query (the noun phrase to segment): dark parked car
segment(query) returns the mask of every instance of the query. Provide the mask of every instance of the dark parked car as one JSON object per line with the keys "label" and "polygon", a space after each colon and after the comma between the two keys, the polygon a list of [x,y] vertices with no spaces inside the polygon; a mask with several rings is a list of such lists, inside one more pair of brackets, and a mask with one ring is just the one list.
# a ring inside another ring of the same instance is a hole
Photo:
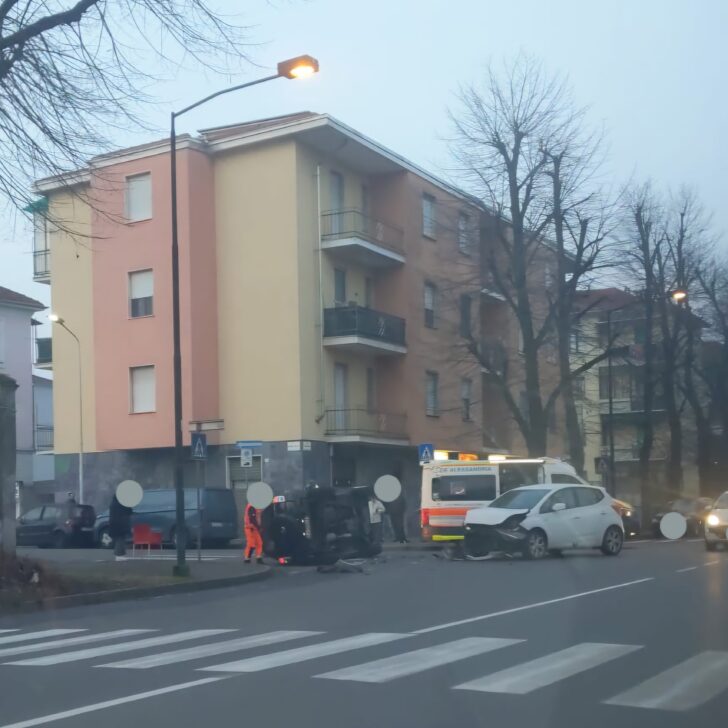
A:
{"label": "dark parked car", "polygon": [[698,498],[680,498],[668,503],[666,507],[654,515],[652,519],[652,528],[654,537],[661,538],[662,534],[660,530],[660,522],[663,516],[669,512],[676,512],[682,514],[685,518],[687,522],[686,536],[700,536],[703,534],[704,522],[712,507],[712,501],[710,498],[700,497]]}
{"label": "dark parked car", "polygon": [[[238,535],[238,517],[233,493],[230,489],[214,488],[186,488],[184,492],[185,500],[185,519],[188,535],[188,546],[194,545],[197,540],[199,523],[197,506],[199,490],[202,517],[201,540],[207,546],[225,546]],[[167,544],[176,544],[176,497],[174,488],[145,490],[141,503],[133,509],[131,521],[132,527],[137,524],[145,524],[162,533],[162,541]],[[95,527],[96,542],[100,547],[111,548],[113,544],[109,531],[109,514],[107,510],[97,515]]]}
{"label": "dark parked car", "polygon": [[94,542],[94,524],[96,517],[94,507],[87,505],[79,505],[72,503],[50,504],[32,509],[19,518],[16,527],[18,545],[62,548],[67,547],[85,547],[92,546]]}
{"label": "dark parked car", "polygon": [[626,538],[633,538],[640,535],[641,525],[640,513],[632,504],[615,498],[613,505],[619,512],[622,518]]}

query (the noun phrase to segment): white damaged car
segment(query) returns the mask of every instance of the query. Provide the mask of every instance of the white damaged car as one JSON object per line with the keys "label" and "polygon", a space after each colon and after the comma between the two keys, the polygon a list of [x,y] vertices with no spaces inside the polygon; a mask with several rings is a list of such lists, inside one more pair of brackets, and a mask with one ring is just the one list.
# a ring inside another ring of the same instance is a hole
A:
{"label": "white damaged car", "polygon": [[581,548],[599,548],[606,555],[614,556],[620,553],[624,539],[624,530],[621,517],[611,497],[600,487],[581,485],[557,485],[540,484],[518,487],[506,492],[485,507],[468,510],[465,519],[465,548],[468,556],[474,558],[483,557],[495,552],[518,553],[529,559],[539,559],[549,554],[559,555],[564,549]]}

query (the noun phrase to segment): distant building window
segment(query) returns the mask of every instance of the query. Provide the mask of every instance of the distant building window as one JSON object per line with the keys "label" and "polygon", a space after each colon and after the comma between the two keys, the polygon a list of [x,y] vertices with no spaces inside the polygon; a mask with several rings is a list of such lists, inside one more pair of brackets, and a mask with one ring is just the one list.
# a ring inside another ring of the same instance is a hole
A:
{"label": "distant building window", "polygon": [[436,310],[437,288],[435,284],[426,281],[424,285],[424,322],[426,327],[431,328],[435,328],[436,322]]}
{"label": "distant building window", "polygon": [[574,396],[578,398],[585,398],[585,379],[584,375],[580,375],[575,377],[572,381],[572,388]]}
{"label": "distant building window", "polygon": [[125,202],[125,216],[128,221],[138,221],[152,218],[152,198],[151,173],[146,173],[127,177],[126,179]]}
{"label": "distant building window", "polygon": [[471,242],[470,216],[464,212],[460,212],[458,216],[458,247],[461,253],[470,254]]}
{"label": "distant building window", "polygon": [[464,377],[461,381],[461,393],[462,415],[463,421],[471,421],[472,391],[472,381]]}
{"label": "distant building window", "polygon": [[153,271],[151,270],[129,272],[129,314],[131,318],[150,316],[153,314]]}
{"label": "distant building window", "polygon": [[130,368],[130,408],[132,413],[137,413],[154,412],[156,408],[155,379],[155,366],[140,366]]}
{"label": "distant building window", "polygon": [[367,410],[370,414],[376,410],[376,389],[375,370],[371,367],[367,367],[366,372],[366,398]]}
{"label": "distant building window", "polygon": [[437,416],[439,413],[439,376],[437,372],[427,371],[426,374],[426,414],[429,416]]}
{"label": "distant building window", "polygon": [[334,304],[345,305],[347,300],[346,270],[337,268],[334,271]]}
{"label": "distant building window", "polygon": [[460,297],[460,335],[464,337],[471,337],[471,322],[472,300],[470,295],[466,294],[462,294]]}
{"label": "distant building window", "polygon": [[436,236],[436,220],[435,211],[436,199],[431,195],[427,194],[423,194],[422,199],[422,227],[423,235],[434,239]]}

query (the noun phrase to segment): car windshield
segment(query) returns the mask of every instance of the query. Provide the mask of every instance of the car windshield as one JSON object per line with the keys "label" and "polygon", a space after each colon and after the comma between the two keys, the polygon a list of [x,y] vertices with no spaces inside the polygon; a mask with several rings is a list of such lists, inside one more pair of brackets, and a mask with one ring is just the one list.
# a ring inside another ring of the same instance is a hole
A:
{"label": "car windshield", "polygon": [[549,493],[549,489],[514,489],[505,493],[491,503],[489,507],[493,508],[514,509],[531,509],[545,496]]}

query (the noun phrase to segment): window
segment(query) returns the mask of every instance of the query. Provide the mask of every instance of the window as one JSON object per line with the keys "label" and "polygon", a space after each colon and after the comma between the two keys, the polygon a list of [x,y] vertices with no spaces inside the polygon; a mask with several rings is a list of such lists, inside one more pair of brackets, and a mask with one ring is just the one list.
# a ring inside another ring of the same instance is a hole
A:
{"label": "window", "polygon": [[370,196],[369,187],[363,184],[361,187],[362,213],[365,219],[364,224],[367,225],[367,221],[370,215]]}
{"label": "window", "polygon": [[40,520],[42,511],[42,507],[37,507],[29,511],[22,516],[22,521],[25,523]]}
{"label": "window", "polygon": [[45,506],[43,511],[42,520],[50,520],[54,521],[58,520],[61,516],[61,509],[56,506]]}
{"label": "window", "polygon": [[366,277],[365,280],[364,303],[365,307],[370,308],[373,306],[373,293],[374,285],[372,277]]}
{"label": "window", "polygon": [[600,490],[596,488],[579,487],[574,489],[576,492],[578,506],[583,507],[595,505],[604,499],[604,493]]}
{"label": "window", "polygon": [[471,296],[467,294],[460,295],[460,335],[464,337],[469,337],[471,334],[471,321],[472,301]]}
{"label": "window", "polygon": [[132,176],[126,178],[125,202],[125,215],[127,220],[133,222],[152,218],[152,202],[151,173],[143,174]]}
{"label": "window", "polygon": [[576,488],[564,488],[557,491],[545,501],[540,510],[541,513],[548,513],[553,510],[553,506],[557,503],[564,503],[567,509],[575,508],[577,507]]}
{"label": "window", "polygon": [[366,372],[366,400],[367,410],[370,414],[376,410],[376,391],[375,370],[371,367],[367,367]]}
{"label": "window", "polygon": [[434,239],[436,236],[436,228],[435,207],[436,201],[434,197],[428,194],[423,194],[422,199],[422,227],[423,235]]}
{"label": "window", "polygon": [[432,283],[426,281],[424,285],[424,318],[425,326],[429,328],[435,328],[436,317],[435,312],[436,307],[437,287]]}
{"label": "window", "polygon": [[428,371],[426,374],[426,414],[429,416],[437,416],[439,413],[439,394],[438,390],[439,386],[439,376],[437,372]]}
{"label": "window", "polygon": [[464,377],[461,381],[461,391],[462,417],[463,421],[471,421],[472,392],[472,381]]}
{"label": "window", "polygon": [[151,270],[129,272],[129,314],[131,318],[150,316],[153,314],[153,271]]}
{"label": "window", "polygon": [[48,225],[46,214],[39,212],[35,212],[33,216],[34,241],[33,246],[33,250],[36,252],[49,250]]}
{"label": "window", "polygon": [[334,300],[335,304],[344,305],[346,304],[347,296],[346,273],[345,269],[336,268],[334,271]]}
{"label": "window", "polygon": [[130,398],[131,412],[136,413],[155,412],[155,366],[140,366],[130,368]]}
{"label": "window", "polygon": [[468,254],[470,253],[470,216],[464,212],[460,212],[458,216],[458,248],[461,253]]}
{"label": "window", "polygon": [[575,398],[585,398],[585,379],[584,375],[580,375],[573,378],[572,382],[572,386],[573,394]]}
{"label": "window", "polygon": [[[631,374],[629,366],[612,366],[612,399],[630,399],[631,395]],[[600,399],[609,399],[609,367],[601,367],[599,370],[599,393]]]}
{"label": "window", "polygon": [[455,475],[432,478],[432,490],[433,500],[443,500],[468,501],[472,500],[483,501],[493,501],[496,496],[496,475]]}
{"label": "window", "polygon": [[503,494],[489,505],[492,508],[501,508],[518,510],[523,509],[531,509],[548,493],[548,489],[515,489]]}
{"label": "window", "polygon": [[581,484],[581,480],[574,476],[569,474],[555,473],[551,473],[551,482],[554,484]]}

